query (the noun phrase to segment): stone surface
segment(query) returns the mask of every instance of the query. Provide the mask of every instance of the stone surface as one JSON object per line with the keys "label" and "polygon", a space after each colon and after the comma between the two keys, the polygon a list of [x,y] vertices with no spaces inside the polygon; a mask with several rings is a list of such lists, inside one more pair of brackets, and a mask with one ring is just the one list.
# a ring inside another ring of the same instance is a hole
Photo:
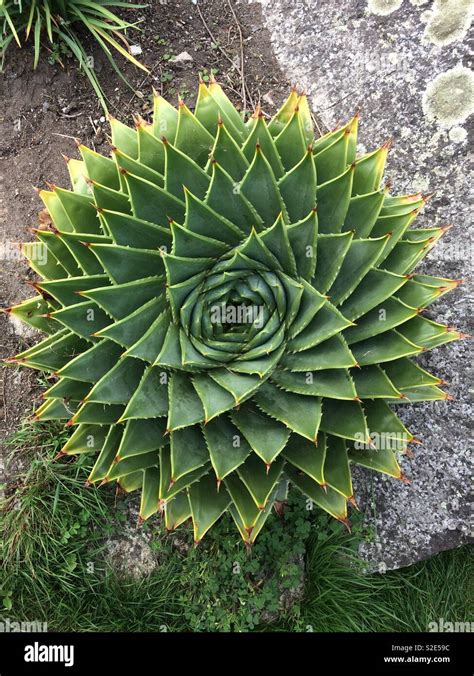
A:
{"label": "stone surface", "polygon": [[[107,565],[119,576],[132,579],[137,581],[151,574],[159,565],[159,560],[151,545],[154,533],[149,529],[139,528],[140,521],[139,517],[140,507],[139,496],[131,495],[129,500],[125,501],[122,507],[122,513],[125,517],[121,523],[120,534],[116,534],[105,539],[104,546],[104,559]],[[154,537],[161,537],[156,533]]]}
{"label": "stone surface", "polygon": [[153,572],[157,565],[157,561],[149,545],[147,538],[143,537],[143,533],[126,524],[124,528],[122,536],[108,540],[105,547],[105,559],[109,566],[118,574],[124,577],[130,577],[136,580],[139,580]]}
{"label": "stone surface", "polygon": [[[468,119],[474,108],[473,74],[469,69],[468,47],[465,40],[473,3],[455,0],[455,17],[452,0],[404,0],[337,0],[261,0],[274,48],[284,72],[311,95],[313,107],[324,131],[347,119],[360,107],[362,115],[360,152],[373,149],[390,137],[394,140],[387,174],[398,193],[437,191],[418,221],[418,226],[455,225],[425,260],[422,269],[436,275],[469,280],[471,273],[473,245],[470,219],[468,151]],[[362,553],[372,568],[383,570],[400,567],[466,542],[469,535],[469,497],[472,468],[469,452],[469,438],[472,410],[469,400],[469,366],[473,357],[467,340],[442,346],[418,361],[447,381],[454,401],[398,407],[405,423],[424,445],[415,447],[415,459],[403,459],[403,470],[412,481],[410,485],[360,471],[357,477],[358,498],[369,523],[376,527],[373,542],[364,544]],[[427,316],[471,333],[468,282],[432,306]]]}

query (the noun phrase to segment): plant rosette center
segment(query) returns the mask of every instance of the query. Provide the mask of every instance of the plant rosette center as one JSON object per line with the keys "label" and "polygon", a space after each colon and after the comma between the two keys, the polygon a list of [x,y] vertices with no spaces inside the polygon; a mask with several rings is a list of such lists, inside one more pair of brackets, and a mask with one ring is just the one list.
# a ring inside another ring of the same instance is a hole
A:
{"label": "plant rosette center", "polygon": [[[175,315],[179,317],[180,331],[184,331],[183,342],[189,340],[193,347],[202,357],[202,369],[219,368],[224,364],[231,369],[234,361],[251,361],[277,352],[272,366],[277,366],[278,350],[285,344],[292,321],[297,315],[297,299],[288,305],[288,289],[303,289],[299,283],[256,262],[255,269],[235,267],[236,260],[241,267],[241,246],[210,270],[194,290],[190,292],[181,306],[175,308]],[[253,235],[242,246],[248,247]]]}

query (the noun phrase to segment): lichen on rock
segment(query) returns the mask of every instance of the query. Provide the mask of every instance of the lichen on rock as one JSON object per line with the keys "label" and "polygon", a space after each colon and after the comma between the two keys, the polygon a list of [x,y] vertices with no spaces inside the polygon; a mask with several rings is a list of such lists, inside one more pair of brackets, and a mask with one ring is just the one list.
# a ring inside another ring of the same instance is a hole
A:
{"label": "lichen on rock", "polygon": [[423,97],[423,109],[428,119],[435,120],[442,128],[450,128],[463,122],[474,112],[474,72],[460,64],[454,68],[439,74],[428,84]]}
{"label": "lichen on rock", "polygon": [[449,132],[449,138],[452,142],[457,143],[463,143],[467,139],[468,135],[467,131],[464,127],[460,126],[454,126]]}
{"label": "lichen on rock", "polygon": [[438,46],[444,46],[463,39],[466,35],[470,27],[474,8],[474,4],[473,0],[435,0],[432,10],[428,16],[428,21],[425,29],[424,38]]}
{"label": "lichen on rock", "polygon": [[386,16],[392,13],[401,7],[403,0],[368,0],[368,4],[367,8],[370,13],[381,16]]}

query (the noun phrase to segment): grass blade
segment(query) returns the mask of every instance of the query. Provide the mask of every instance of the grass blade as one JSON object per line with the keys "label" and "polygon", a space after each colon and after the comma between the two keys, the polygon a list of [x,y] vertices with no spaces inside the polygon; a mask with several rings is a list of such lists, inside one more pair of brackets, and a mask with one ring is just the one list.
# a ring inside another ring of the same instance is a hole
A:
{"label": "grass blade", "polygon": [[6,7],[5,6],[3,10],[5,18],[12,32],[14,38],[20,48],[22,47],[19,37],[12,19]]}
{"label": "grass blade", "polygon": [[37,16],[35,24],[34,35],[34,63],[33,68],[36,69],[39,61],[40,49],[40,38],[41,34],[42,22],[41,15],[39,9],[37,9]]}
{"label": "grass blade", "polygon": [[51,19],[51,12],[48,0],[44,0],[44,7],[46,22],[46,28],[50,43],[53,43],[52,22]]}

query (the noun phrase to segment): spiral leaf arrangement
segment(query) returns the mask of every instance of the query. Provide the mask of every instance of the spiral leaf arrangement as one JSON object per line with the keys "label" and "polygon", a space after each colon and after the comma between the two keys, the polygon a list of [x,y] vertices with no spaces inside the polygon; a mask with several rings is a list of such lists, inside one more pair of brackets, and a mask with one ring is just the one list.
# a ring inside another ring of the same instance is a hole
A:
{"label": "spiral leaf arrangement", "polygon": [[447,228],[409,228],[427,200],[422,195],[394,196],[381,185],[389,144],[356,159],[358,114],[349,123],[316,139],[306,97],[295,90],[269,123],[259,108],[246,123],[215,80],[208,85],[201,83],[194,114],[181,100],[177,110],[156,94],[152,125],[138,118],[133,129],[111,118],[112,156],[107,158],[80,144],[81,160],[67,159],[73,190],[54,187],[39,193],[46,207],[49,226],[36,231],[36,242],[24,244],[24,252],[42,281],[33,284],[39,295],[7,311],[50,335],[10,361],[52,373],[56,377],[35,415],[38,420],[63,419],[76,428],[61,454],[98,454],[87,483],[117,482],[127,492],[141,488],[141,520],[161,511],[169,531],[192,517],[196,543],[227,509],[246,543],[252,544],[272,509],[285,501],[289,482],[334,517],[347,523],[347,502],[354,502],[350,464],[362,465],[404,480],[396,458],[415,440],[389,405],[447,399],[439,380],[409,358],[462,336],[455,330],[420,316],[421,311],[459,282],[411,272]]}

